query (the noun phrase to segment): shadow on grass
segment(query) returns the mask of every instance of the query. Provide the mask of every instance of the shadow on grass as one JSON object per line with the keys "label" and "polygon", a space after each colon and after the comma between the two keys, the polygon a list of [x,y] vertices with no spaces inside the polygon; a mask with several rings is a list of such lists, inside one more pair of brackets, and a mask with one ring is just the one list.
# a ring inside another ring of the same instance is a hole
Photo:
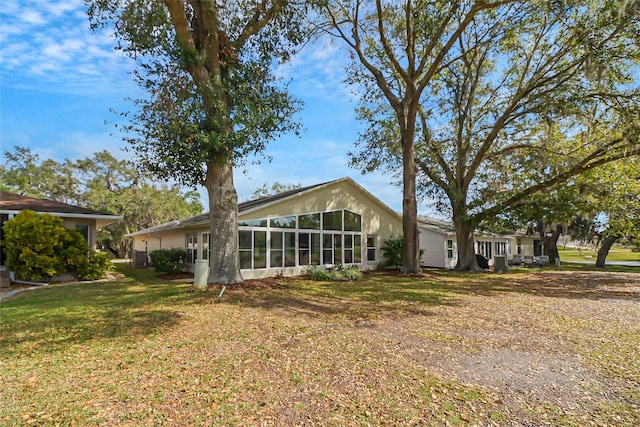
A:
{"label": "shadow on grass", "polygon": [[2,320],[0,324],[0,357],[8,357],[18,352],[22,354],[61,350],[73,345],[95,340],[127,337],[133,340],[159,331],[175,324],[181,319],[180,310],[175,306],[193,300],[186,291],[187,285],[161,283],[146,276],[143,282],[129,278],[116,282],[65,285],[61,286],[53,286],[22,294],[2,303],[1,312]]}

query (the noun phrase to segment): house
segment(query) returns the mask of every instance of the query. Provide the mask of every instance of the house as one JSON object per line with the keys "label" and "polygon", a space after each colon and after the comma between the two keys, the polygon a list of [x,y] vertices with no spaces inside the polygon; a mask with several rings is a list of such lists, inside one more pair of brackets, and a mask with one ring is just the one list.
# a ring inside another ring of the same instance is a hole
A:
{"label": "house", "polygon": [[[419,240],[419,246],[422,251],[420,262],[422,267],[432,267],[452,269],[457,265],[457,246],[455,230],[452,223],[446,221],[425,216],[418,216]],[[525,233],[501,234],[477,232],[474,237],[475,253],[483,256],[489,260],[489,264],[493,266],[495,256],[504,255],[508,260],[512,259],[514,254],[536,256],[542,255],[543,248],[539,237],[527,235]]]}
{"label": "house", "polygon": [[[2,228],[3,224],[24,210],[31,210],[37,213],[44,213],[62,218],[63,224],[66,228],[75,228],[84,236],[91,248],[96,249],[96,230],[122,218],[122,216],[106,214],[98,211],[55,201],[24,196],[4,191],[0,191],[0,241],[2,238]],[[6,255],[0,250],[0,269],[6,276],[6,271],[4,264]]]}
{"label": "house", "polygon": [[[374,269],[383,259],[381,252],[382,242],[390,237],[402,235],[402,217],[350,178],[347,177],[294,190],[238,204],[239,252],[242,276],[246,279],[279,275],[298,275],[303,273],[308,264],[331,266],[339,263],[357,266],[361,269]],[[128,234],[128,238],[132,239],[134,250],[147,252],[163,248],[185,248],[187,252],[186,270],[194,272],[197,259],[208,259],[211,242],[209,238],[209,214],[204,214],[183,220],[178,220]]]}

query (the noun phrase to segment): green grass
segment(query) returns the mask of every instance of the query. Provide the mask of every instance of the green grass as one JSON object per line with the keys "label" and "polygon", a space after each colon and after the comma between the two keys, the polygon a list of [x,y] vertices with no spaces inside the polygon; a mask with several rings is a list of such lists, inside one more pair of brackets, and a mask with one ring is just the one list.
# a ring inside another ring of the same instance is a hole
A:
{"label": "green grass", "polygon": [[[570,342],[600,374],[637,382],[638,366],[620,366],[624,360],[639,360],[640,337],[629,325],[591,319],[589,313],[573,319],[548,310],[549,301],[638,299],[623,285],[608,286],[605,291],[599,284],[557,283],[548,279],[555,269],[521,269],[505,274],[473,274],[431,269],[422,278],[373,273],[356,282],[283,281],[288,287],[262,290],[229,288],[221,300],[217,291],[193,292],[188,284],[162,282],[149,270],[116,266],[127,277],[115,282],[53,286],[20,294],[0,305],[0,402],[0,425],[254,425],[263,422],[278,424],[353,425],[500,425],[518,421],[510,410],[486,388],[433,374],[421,357],[424,342],[472,354],[480,352],[484,344],[478,337],[458,333],[490,327],[486,310],[517,314],[524,306],[528,315],[540,313],[548,331],[572,337]],[[640,396],[629,388],[623,400],[597,402],[598,423],[629,426],[640,420],[631,416]],[[562,411],[552,406],[525,422],[539,423]],[[561,425],[576,425],[578,419],[568,414]],[[541,320],[532,316],[530,327],[539,327]]]}
{"label": "green grass", "polygon": [[[594,264],[597,257],[597,250],[588,249],[566,248],[559,247],[559,251],[561,260],[570,262],[573,261],[586,261],[593,260]],[[614,246],[609,252],[606,259],[608,261],[640,261],[640,252],[634,252],[630,249],[617,246]]]}

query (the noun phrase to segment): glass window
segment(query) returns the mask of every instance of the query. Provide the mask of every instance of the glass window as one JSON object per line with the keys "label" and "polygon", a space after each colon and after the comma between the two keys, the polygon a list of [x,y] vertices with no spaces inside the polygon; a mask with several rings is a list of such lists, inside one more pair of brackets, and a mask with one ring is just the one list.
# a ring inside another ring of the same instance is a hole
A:
{"label": "glass window", "polygon": [[354,236],[346,234],[348,235],[344,235],[344,262],[349,264],[354,262],[353,259],[353,237]]}
{"label": "glass window", "polygon": [[344,213],[344,231],[361,231],[361,215],[345,210]]}
{"label": "glass window", "polygon": [[267,233],[266,231],[260,231],[256,230],[254,233],[253,263],[253,269],[263,268],[267,267],[266,263],[267,243],[266,239]]}
{"label": "glass window", "polygon": [[358,234],[353,236],[353,262],[356,263],[361,263],[362,261],[362,236]]}
{"label": "glass window", "polygon": [[240,221],[238,222],[238,226],[252,227],[267,227],[267,219],[260,219],[256,220],[250,220]]}
{"label": "glass window", "polygon": [[302,229],[320,230],[320,214],[318,213],[302,215],[298,216],[298,228]]}
{"label": "glass window", "polygon": [[274,218],[270,220],[270,226],[274,228],[296,228],[296,217],[294,216],[286,216],[288,217],[284,217]]}
{"label": "glass window", "polygon": [[333,238],[331,234],[324,234],[322,244],[322,264],[334,264],[333,251],[333,242],[332,238]]}
{"label": "glass window", "polygon": [[79,224],[77,224],[75,228],[84,238],[87,242],[88,243],[90,244],[89,233],[89,225]]}
{"label": "glass window", "polygon": [[321,262],[321,235],[318,233],[311,233],[311,264],[319,265]]}
{"label": "glass window", "polygon": [[498,255],[505,255],[506,253],[506,242],[502,241],[498,242],[495,242],[495,254]]}
{"label": "glass window", "polygon": [[210,257],[210,233],[202,233],[202,259],[209,259]]}
{"label": "glass window", "polygon": [[334,257],[335,263],[341,263],[343,262],[342,251],[342,245],[343,235],[341,234],[334,234],[333,236],[334,250]]}
{"label": "glass window", "polygon": [[453,257],[453,241],[452,239],[448,239],[447,242],[447,257],[448,259],[452,259]]}
{"label": "glass window", "polygon": [[248,230],[239,230],[239,247],[240,263],[241,269],[248,269],[252,268],[252,231]]}
{"label": "glass window", "polygon": [[323,213],[323,230],[334,230],[338,231],[342,230],[342,211],[335,211],[331,212],[327,212]]}
{"label": "glass window", "polygon": [[198,245],[198,240],[196,232],[191,234],[186,234],[185,238],[186,258],[185,263],[190,264],[194,264],[197,259]]}
{"label": "glass window", "polygon": [[292,232],[285,232],[285,243],[284,247],[285,259],[285,267],[291,267],[296,265],[295,252],[295,247],[296,233]]}
{"label": "glass window", "polygon": [[366,240],[367,246],[367,261],[376,261],[376,236],[374,235],[368,235]]}
{"label": "glass window", "polygon": [[270,247],[270,267],[283,267],[284,263],[283,252],[283,232],[271,232]]}
{"label": "glass window", "polygon": [[298,238],[299,263],[299,265],[307,265],[311,263],[311,256],[310,258],[311,250],[311,241],[310,243],[311,238],[310,233],[299,233]]}

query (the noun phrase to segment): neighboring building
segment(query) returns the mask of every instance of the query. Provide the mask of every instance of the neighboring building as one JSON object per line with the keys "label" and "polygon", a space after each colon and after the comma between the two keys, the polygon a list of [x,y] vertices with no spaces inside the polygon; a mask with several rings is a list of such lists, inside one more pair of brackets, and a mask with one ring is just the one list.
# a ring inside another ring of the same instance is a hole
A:
{"label": "neighboring building", "polygon": [[[357,266],[361,269],[374,269],[382,260],[381,243],[390,237],[402,235],[402,217],[351,179],[346,177],[340,179],[238,204],[239,251],[242,275],[246,279],[279,275],[297,275],[303,273],[307,265],[331,266],[339,263]],[[196,259],[209,259],[209,214],[204,214],[184,220],[178,220],[132,233],[126,236],[132,239],[134,251],[147,251],[164,248],[185,248],[187,252],[186,270],[194,272]]]}
{"label": "neighboring building", "polygon": [[[457,243],[453,223],[425,216],[418,216],[418,223],[420,235],[419,246],[423,252],[420,259],[421,266],[454,269],[457,263]],[[543,255],[543,247],[539,237],[527,235],[523,233],[506,234],[506,235],[478,232],[474,237],[475,253],[483,256],[489,260],[489,264],[493,265],[495,255],[506,255],[508,260],[512,259],[514,254],[537,256]]]}
{"label": "neighboring building", "polygon": [[[0,241],[2,238],[2,228],[3,224],[24,210],[31,210],[40,214],[44,213],[63,218],[63,225],[67,228],[75,228],[85,237],[90,247],[96,250],[96,230],[113,222],[122,219],[122,216],[106,214],[95,210],[74,206],[69,204],[19,195],[4,191],[0,191]],[[0,250],[0,265],[3,272],[4,270],[5,253]]]}

